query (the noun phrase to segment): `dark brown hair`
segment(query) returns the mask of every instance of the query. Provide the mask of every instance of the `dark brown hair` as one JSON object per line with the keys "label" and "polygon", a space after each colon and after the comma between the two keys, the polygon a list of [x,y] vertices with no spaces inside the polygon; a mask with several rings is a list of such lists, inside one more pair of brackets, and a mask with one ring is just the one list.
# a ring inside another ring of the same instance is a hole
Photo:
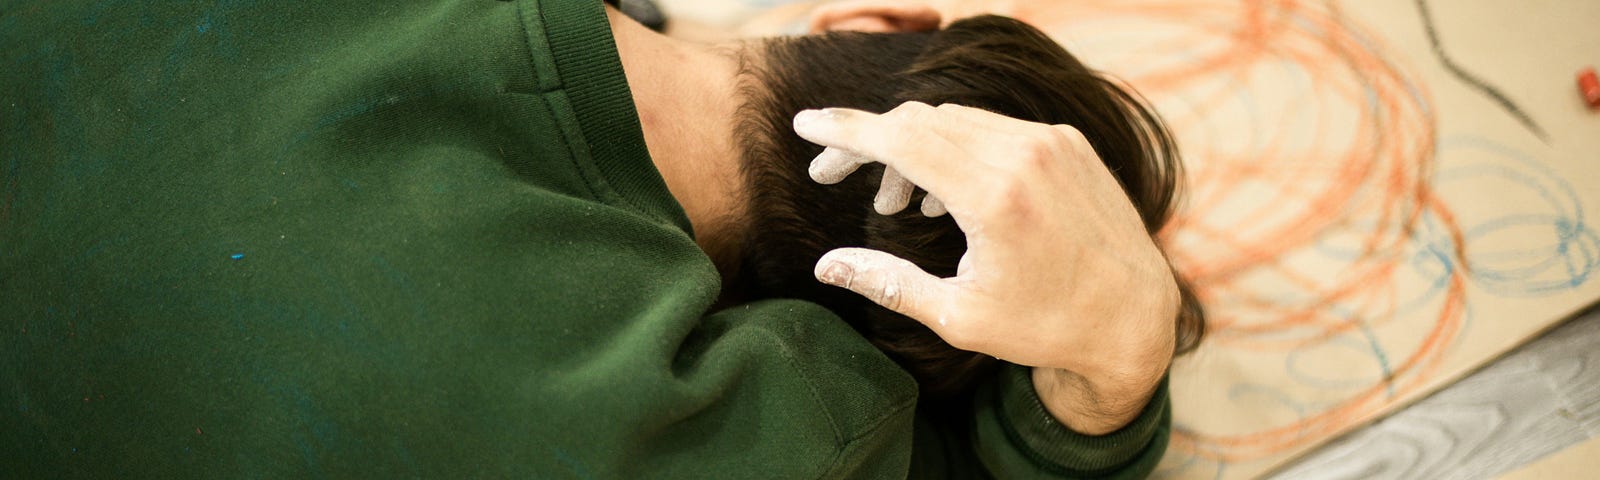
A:
{"label": "dark brown hair", "polygon": [[[926,218],[914,208],[925,194],[918,190],[909,209],[893,216],[876,215],[871,204],[884,167],[867,166],[838,185],[818,185],[808,177],[807,166],[822,148],[798,138],[791,130],[792,115],[808,108],[847,107],[882,113],[906,101],[971,106],[1030,121],[1074,126],[1084,134],[1128,195],[1152,236],[1168,221],[1176,199],[1181,172],[1176,147],[1156,115],[1137,98],[1090,69],[1036,29],[1007,17],[984,16],[958,21],[939,31],[883,34],[841,33],[768,40],[743,55],[745,103],[737,135],[744,151],[743,174],[752,197],[738,271],[730,288],[745,298],[789,297],[810,300],[830,308],[917,378],[925,396],[942,397],[966,392],[1001,363],[994,357],[953,348],[919,322],[876,305],[849,291],[819,283],[812,274],[816,259],[831,249],[849,246],[877,249],[905,258],[938,277],[952,277],[966,247],[964,235],[949,216]],[[1194,349],[1204,332],[1203,313],[1188,284],[1179,279],[1183,304],[1176,324],[1178,354]]]}

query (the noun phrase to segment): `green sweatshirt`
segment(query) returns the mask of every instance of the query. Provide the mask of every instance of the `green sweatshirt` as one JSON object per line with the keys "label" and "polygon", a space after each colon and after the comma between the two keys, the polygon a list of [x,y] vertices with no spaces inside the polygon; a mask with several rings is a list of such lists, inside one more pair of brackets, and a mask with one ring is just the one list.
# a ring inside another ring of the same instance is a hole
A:
{"label": "green sweatshirt", "polygon": [[913,380],[824,308],[796,300],[763,301],[712,312],[720,279],[650,160],[600,1],[266,2],[225,0],[148,2],[10,1],[0,7],[0,389],[0,477],[221,477],[823,478],[1140,476],[1150,470],[1166,445],[1170,415],[1164,387],[1136,423],[1105,437],[1076,436],[1045,413],[1023,367],[1002,372],[968,402],[935,412],[918,406]]}

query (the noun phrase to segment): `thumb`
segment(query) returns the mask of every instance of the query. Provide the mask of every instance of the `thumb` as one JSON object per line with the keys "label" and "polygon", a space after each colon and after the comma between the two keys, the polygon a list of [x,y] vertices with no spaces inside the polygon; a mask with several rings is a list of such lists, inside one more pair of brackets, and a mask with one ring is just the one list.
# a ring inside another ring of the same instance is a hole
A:
{"label": "thumb", "polygon": [[941,305],[935,305],[951,297],[944,291],[951,288],[937,277],[924,271],[909,261],[881,251],[859,248],[839,248],[826,253],[817,262],[814,274],[819,281],[853,291],[886,308],[911,317],[925,324],[938,316]]}

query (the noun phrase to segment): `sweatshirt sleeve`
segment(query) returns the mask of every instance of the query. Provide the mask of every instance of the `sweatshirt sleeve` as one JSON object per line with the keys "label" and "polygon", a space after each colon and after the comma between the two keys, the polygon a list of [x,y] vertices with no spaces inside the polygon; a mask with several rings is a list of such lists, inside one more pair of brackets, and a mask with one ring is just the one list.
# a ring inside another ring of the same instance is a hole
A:
{"label": "sweatshirt sleeve", "polygon": [[918,412],[911,478],[967,478],[1044,479],[1085,478],[1136,479],[1148,476],[1164,453],[1169,439],[1171,418],[1167,384],[1165,377],[1139,416],[1123,428],[1105,435],[1093,436],[1076,433],[1059,422],[1045,409],[1034,388],[1029,367],[1008,365],[971,397],[955,407],[944,409],[926,408]]}
{"label": "sweatshirt sleeve", "polygon": [[0,13],[7,67],[0,70],[0,152],[8,152],[0,196],[0,416],[0,477],[167,478],[903,478],[908,460],[917,389],[911,377],[822,306],[786,299],[715,308],[721,285],[716,267],[695,244],[686,218],[651,162],[601,5],[594,0],[404,2],[375,8],[366,2],[189,2],[98,4],[42,1],[17,23]]}

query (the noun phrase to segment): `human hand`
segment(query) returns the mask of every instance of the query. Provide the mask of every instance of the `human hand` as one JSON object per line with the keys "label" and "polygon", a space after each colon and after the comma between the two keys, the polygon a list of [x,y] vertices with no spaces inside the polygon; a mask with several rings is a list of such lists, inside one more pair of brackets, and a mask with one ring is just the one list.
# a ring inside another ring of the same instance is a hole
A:
{"label": "human hand", "polygon": [[821,183],[837,183],[863,164],[877,161],[887,166],[874,208],[881,214],[896,213],[907,206],[914,184],[929,192],[922,213],[932,216],[948,211],[967,237],[968,248],[954,277],[940,280],[901,258],[879,251],[855,248],[835,249],[818,260],[815,272],[820,281],[854,291],[883,306],[922,322],[953,346],[1034,368],[1035,385],[1050,412],[1069,427],[1089,435],[1112,431],[1136,417],[1168,366],[1175,342],[1173,324],[1180,302],[1177,286],[1165,258],[1151,239],[1131,202],[1082,134],[1070,126],[1037,124],[969,107],[908,102],[882,115],[847,109],[808,110],[797,115],[793,124],[799,136],[828,148],[811,163],[810,176]]}

